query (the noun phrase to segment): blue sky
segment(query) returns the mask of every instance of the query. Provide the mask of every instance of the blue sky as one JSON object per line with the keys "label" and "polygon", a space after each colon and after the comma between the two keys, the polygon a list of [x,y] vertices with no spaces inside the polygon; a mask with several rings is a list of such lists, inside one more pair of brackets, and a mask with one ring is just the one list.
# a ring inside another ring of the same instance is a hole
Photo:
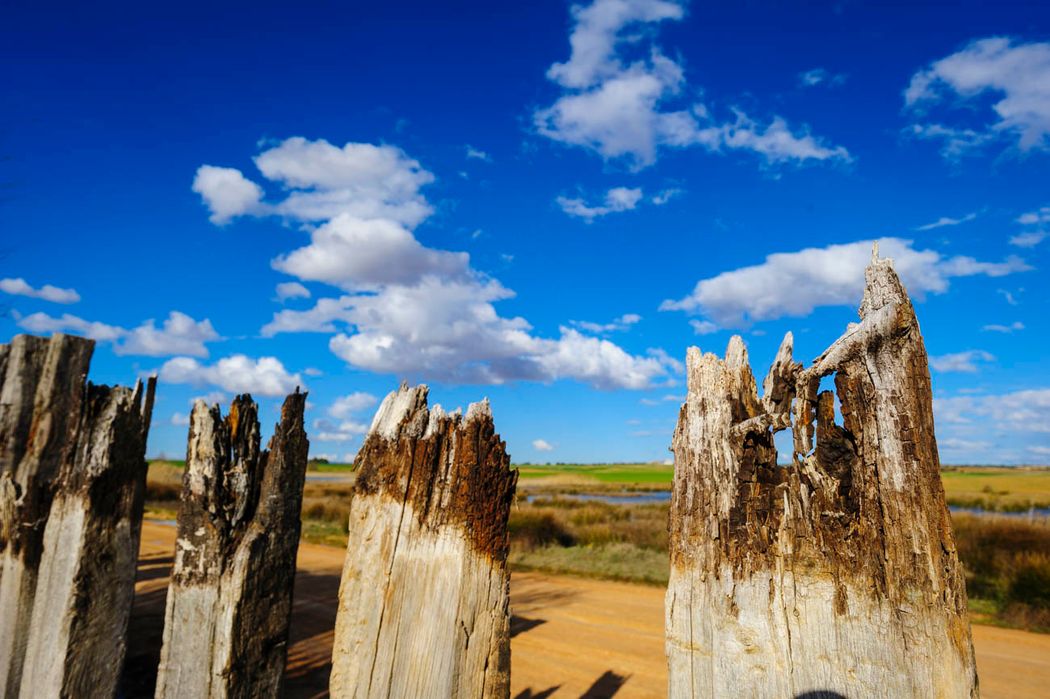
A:
{"label": "blue sky", "polygon": [[678,3],[667,0],[598,0],[592,3],[306,3],[50,6],[8,2],[0,28],[0,304],[0,334],[72,332],[98,338],[92,380],[125,383],[153,371],[161,375],[149,453],[184,454],[186,417],[196,396],[227,403],[236,392],[251,391],[272,423],[281,397],[298,384],[309,389],[312,453],[342,460],[355,452],[377,402],[402,379],[430,383],[432,400],[450,409],[487,396],[515,461],[664,461],[685,387],[680,365],[690,344],[721,353],[734,332],[743,335],[760,378],[787,329],[795,331],[797,359],[812,360],[854,319],[870,242],[879,238],[913,295],[930,354],[942,461],[950,463],[1047,463],[1050,459],[1049,286],[1050,176],[1050,10],[1035,3],[789,6],[783,3]]}

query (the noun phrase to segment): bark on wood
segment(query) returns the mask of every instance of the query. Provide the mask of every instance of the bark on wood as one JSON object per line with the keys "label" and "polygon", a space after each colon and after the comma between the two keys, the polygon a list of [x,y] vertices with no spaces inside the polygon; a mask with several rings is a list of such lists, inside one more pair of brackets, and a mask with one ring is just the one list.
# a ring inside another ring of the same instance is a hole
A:
{"label": "bark on wood", "polygon": [[15,337],[3,352],[3,383],[0,389],[0,696],[11,698],[18,696],[31,619],[36,601],[38,572],[43,551],[45,528],[51,506],[55,478],[62,464],[68,462],[75,449],[78,424],[85,393],[86,379],[94,342],[57,333],[50,339],[23,335]]}
{"label": "bark on wood", "polygon": [[358,474],[350,506],[349,544],[340,587],[331,682],[331,695],[336,698],[509,697],[509,577],[506,565],[508,546],[507,521],[518,474],[510,469],[504,444],[495,432],[488,401],[472,404],[465,415],[427,408],[427,387],[402,388],[384,399],[355,462]]}
{"label": "bark on wood", "polygon": [[257,407],[250,396],[237,396],[224,420],[217,406],[210,408],[199,400],[192,410],[174,565],[166,603],[164,638],[155,696],[188,699],[276,696],[280,693],[287,651],[287,638],[300,529],[300,513],[308,449],[303,420],[306,394],[297,391],[286,399],[268,451],[261,451]]}
{"label": "bark on wood", "polygon": [[[927,357],[914,310],[889,260],[878,259],[877,250],[867,271],[860,319],[807,369],[792,360],[792,334],[786,336],[759,398],[742,340],[732,338],[724,360],[691,347],[687,356],[688,394],[673,438],[676,470],[670,522],[671,576],[665,604],[670,697],[794,697],[823,692],[828,696],[977,697],[978,691],[963,579],[940,478]],[[793,465],[777,466],[773,432],[794,427]],[[843,422],[835,425],[835,393],[819,390],[820,378],[833,374]]]}
{"label": "bark on wood", "polygon": [[151,378],[145,388],[139,382],[134,389],[89,385],[79,421],[76,449],[70,460],[63,464],[57,479],[45,531],[34,606],[32,610],[19,696],[23,699],[42,697],[114,697],[125,655],[127,626],[133,597],[147,467],[144,457],[156,380]]}

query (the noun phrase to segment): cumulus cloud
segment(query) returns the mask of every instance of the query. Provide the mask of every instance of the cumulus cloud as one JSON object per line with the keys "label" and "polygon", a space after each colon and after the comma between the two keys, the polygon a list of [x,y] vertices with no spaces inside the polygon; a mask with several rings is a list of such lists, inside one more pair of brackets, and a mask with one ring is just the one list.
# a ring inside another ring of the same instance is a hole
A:
{"label": "cumulus cloud", "polygon": [[170,424],[174,426],[188,426],[190,422],[188,414],[176,412],[171,415],[170,420]]}
{"label": "cumulus cloud", "polygon": [[297,282],[285,282],[277,284],[275,291],[277,300],[281,302],[296,298],[310,298],[312,293],[303,285]]}
{"label": "cumulus cloud", "polygon": [[[593,150],[606,159],[624,159],[636,170],[653,164],[660,149],[699,146],[715,151],[725,148],[754,151],[772,162],[838,159],[850,159],[844,148],[828,148],[804,131],[797,136],[779,116],[763,127],[739,112],[734,123],[718,124],[703,104],[668,106],[687,92],[683,67],[665,55],[651,40],[656,26],[665,21],[679,21],[685,14],[681,3],[664,0],[596,0],[589,5],[574,5],[572,11],[574,25],[570,37],[570,59],[550,66],[546,77],[561,88],[561,94],[553,104],[534,113],[534,126],[540,134],[556,141]],[[636,57],[628,62],[625,54]]]}
{"label": "cumulus cloud", "polygon": [[277,357],[263,357],[254,359],[242,354],[236,354],[221,359],[213,364],[203,364],[190,357],[176,357],[164,362],[158,374],[162,382],[199,386],[206,385],[214,386],[230,393],[248,393],[265,396],[283,396],[294,391],[297,386],[303,387],[304,383],[298,373],[289,373]]}
{"label": "cumulus cloud", "polygon": [[203,165],[198,168],[191,190],[200,195],[210,212],[209,220],[218,225],[225,224],[237,216],[258,213],[264,210],[261,203],[263,192],[260,186],[247,179],[239,170],[232,168]]}
{"label": "cumulus cloud", "polygon": [[74,289],[60,288],[47,283],[38,289],[33,287],[22,278],[5,278],[0,281],[0,291],[8,294],[24,296],[62,304],[72,304],[80,301],[81,297]]}
{"label": "cumulus cloud", "polygon": [[972,212],[960,218],[955,218],[942,216],[937,221],[916,227],[917,231],[925,231],[950,226],[954,226],[974,220],[977,216],[977,212]]}
{"label": "cumulus cloud", "polygon": [[532,446],[536,451],[545,452],[550,452],[554,450],[554,446],[547,441],[543,439],[536,439],[532,441]]}
{"label": "cumulus cloud", "polygon": [[200,194],[211,212],[211,221],[221,224],[241,215],[276,215],[304,222],[326,221],[343,214],[360,219],[380,218],[413,227],[433,212],[419,190],[434,179],[433,175],[394,146],[350,142],[340,148],[322,139],[310,141],[301,137],[292,137],[256,156],[254,162],[264,178],[280,186],[284,198],[273,202],[263,202],[263,189],[234,168],[204,165],[199,168],[192,189]]}
{"label": "cumulus cloud", "polygon": [[154,319],[149,319],[137,327],[129,330],[122,327],[86,320],[68,313],[56,318],[43,313],[37,313],[18,319],[19,326],[31,332],[43,333],[70,332],[103,342],[112,342],[114,351],[117,355],[163,356],[182,354],[204,357],[209,353],[204,343],[221,339],[209,320],[196,321],[191,317],[178,311],[172,311],[161,327],[157,327]]}
{"label": "cumulus cloud", "polygon": [[374,406],[377,402],[377,397],[366,392],[355,392],[336,399],[328,409],[328,414],[333,417],[339,419],[346,419],[353,415],[357,414]]}
{"label": "cumulus cloud", "polygon": [[372,289],[389,284],[412,284],[431,274],[445,278],[462,278],[469,275],[469,256],[465,253],[448,252],[423,246],[408,229],[398,222],[390,219],[360,219],[347,214],[340,214],[311,233],[311,243],[273,261],[273,268],[304,280],[319,281],[347,289]]}
{"label": "cumulus cloud", "polygon": [[172,311],[159,329],[152,318],[138,327],[126,332],[120,341],[114,347],[114,352],[119,355],[165,356],[179,354],[201,357],[208,357],[208,351],[204,343],[221,339],[208,318],[198,322],[188,315],[177,311]]}
{"label": "cumulus cloud", "polygon": [[[272,267],[303,280],[320,281],[349,292],[336,298],[319,298],[311,309],[282,309],[261,329],[264,337],[289,332],[333,333],[328,348],[349,364],[366,370],[469,383],[501,383],[518,380],[551,381],[569,377],[602,388],[642,388],[664,379],[677,363],[664,355],[633,356],[613,343],[563,327],[556,338],[537,337],[524,317],[502,317],[493,304],[515,295],[496,280],[472,267],[468,254],[426,247],[411,230],[431,209],[418,187],[434,179],[400,150],[388,146],[364,148],[360,143],[338,149],[326,143],[289,139],[255,159],[263,175],[288,187],[353,193],[354,211],[340,210],[310,232],[310,243],[273,260]],[[634,205],[641,196],[625,189],[611,193],[612,206]],[[291,211],[286,202],[266,206],[272,211]],[[353,158],[365,158],[365,165],[350,165]],[[630,325],[632,316],[623,316],[618,322]],[[366,171],[381,181],[368,183]]]}
{"label": "cumulus cloud", "polygon": [[1023,43],[1004,37],[991,37],[974,41],[959,51],[936,61],[914,75],[904,93],[905,105],[921,119],[928,118],[930,110],[941,105],[959,108],[957,113],[972,114],[981,97],[990,97],[992,116],[979,126],[951,126],[929,121],[916,123],[918,137],[941,139],[946,143],[942,151],[947,157],[956,157],[995,140],[1010,140],[1022,151],[1050,148],[1050,43]]}
{"label": "cumulus cloud", "polygon": [[30,332],[42,334],[69,332],[100,341],[113,341],[123,336],[127,331],[120,327],[98,322],[88,321],[68,313],[56,318],[42,312],[38,312],[18,319],[17,324],[22,328]]}
{"label": "cumulus cloud", "polygon": [[999,263],[979,261],[967,256],[945,257],[937,251],[914,249],[912,241],[898,238],[883,238],[876,241],[863,241],[768,255],[763,263],[726,272],[698,282],[693,291],[682,299],[664,301],[660,310],[679,310],[706,315],[712,322],[723,327],[743,327],[754,321],[770,320],[786,316],[798,317],[807,315],[819,306],[840,305],[856,306],[862,296],[864,282],[864,271],[869,261],[873,242],[878,242],[882,256],[892,258],[897,271],[910,293],[920,298],[929,293],[944,293],[953,277],[981,275],[995,277],[1031,269],[1022,259],[1012,256]]}
{"label": "cumulus cloud", "polygon": [[643,195],[642,190],[638,188],[615,187],[606,192],[603,205],[589,205],[581,198],[571,198],[559,196],[556,200],[561,209],[568,215],[585,219],[588,223],[599,217],[616,212],[621,212],[635,209]]}
{"label": "cumulus cloud", "polygon": [[934,370],[942,373],[957,372],[973,373],[979,370],[978,362],[992,362],[996,358],[991,354],[982,350],[968,350],[966,351],[936,356],[930,356],[929,361],[931,366]]}

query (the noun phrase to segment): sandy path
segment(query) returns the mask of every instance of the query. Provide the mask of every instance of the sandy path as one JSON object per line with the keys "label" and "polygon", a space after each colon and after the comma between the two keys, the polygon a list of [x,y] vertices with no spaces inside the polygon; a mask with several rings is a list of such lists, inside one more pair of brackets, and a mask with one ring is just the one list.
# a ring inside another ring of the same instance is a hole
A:
{"label": "sandy path", "polygon": [[[663,652],[663,590],[655,587],[520,572],[512,578],[512,696],[521,699],[615,696],[619,699],[665,696],[666,670]],[[286,688],[288,698],[325,697],[337,592],[343,552],[335,548],[303,543],[299,553]],[[164,597],[174,541],[174,528],[146,522],[144,526],[135,607],[131,624],[124,692],[127,697],[152,697],[163,619]],[[982,694],[985,699],[1033,699],[1050,696],[1050,636],[975,625],[974,632]]]}

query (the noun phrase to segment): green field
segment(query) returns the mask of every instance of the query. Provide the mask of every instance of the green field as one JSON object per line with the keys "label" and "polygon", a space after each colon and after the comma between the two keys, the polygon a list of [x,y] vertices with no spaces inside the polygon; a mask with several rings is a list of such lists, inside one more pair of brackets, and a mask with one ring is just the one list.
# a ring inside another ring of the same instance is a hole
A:
{"label": "green field", "polygon": [[575,479],[582,484],[589,482],[608,484],[632,485],[637,484],[664,484],[669,488],[673,480],[673,467],[669,465],[650,463],[632,464],[628,463],[616,464],[551,464],[547,465],[529,464],[516,464],[520,481],[547,479],[557,479],[563,482],[568,478]]}

